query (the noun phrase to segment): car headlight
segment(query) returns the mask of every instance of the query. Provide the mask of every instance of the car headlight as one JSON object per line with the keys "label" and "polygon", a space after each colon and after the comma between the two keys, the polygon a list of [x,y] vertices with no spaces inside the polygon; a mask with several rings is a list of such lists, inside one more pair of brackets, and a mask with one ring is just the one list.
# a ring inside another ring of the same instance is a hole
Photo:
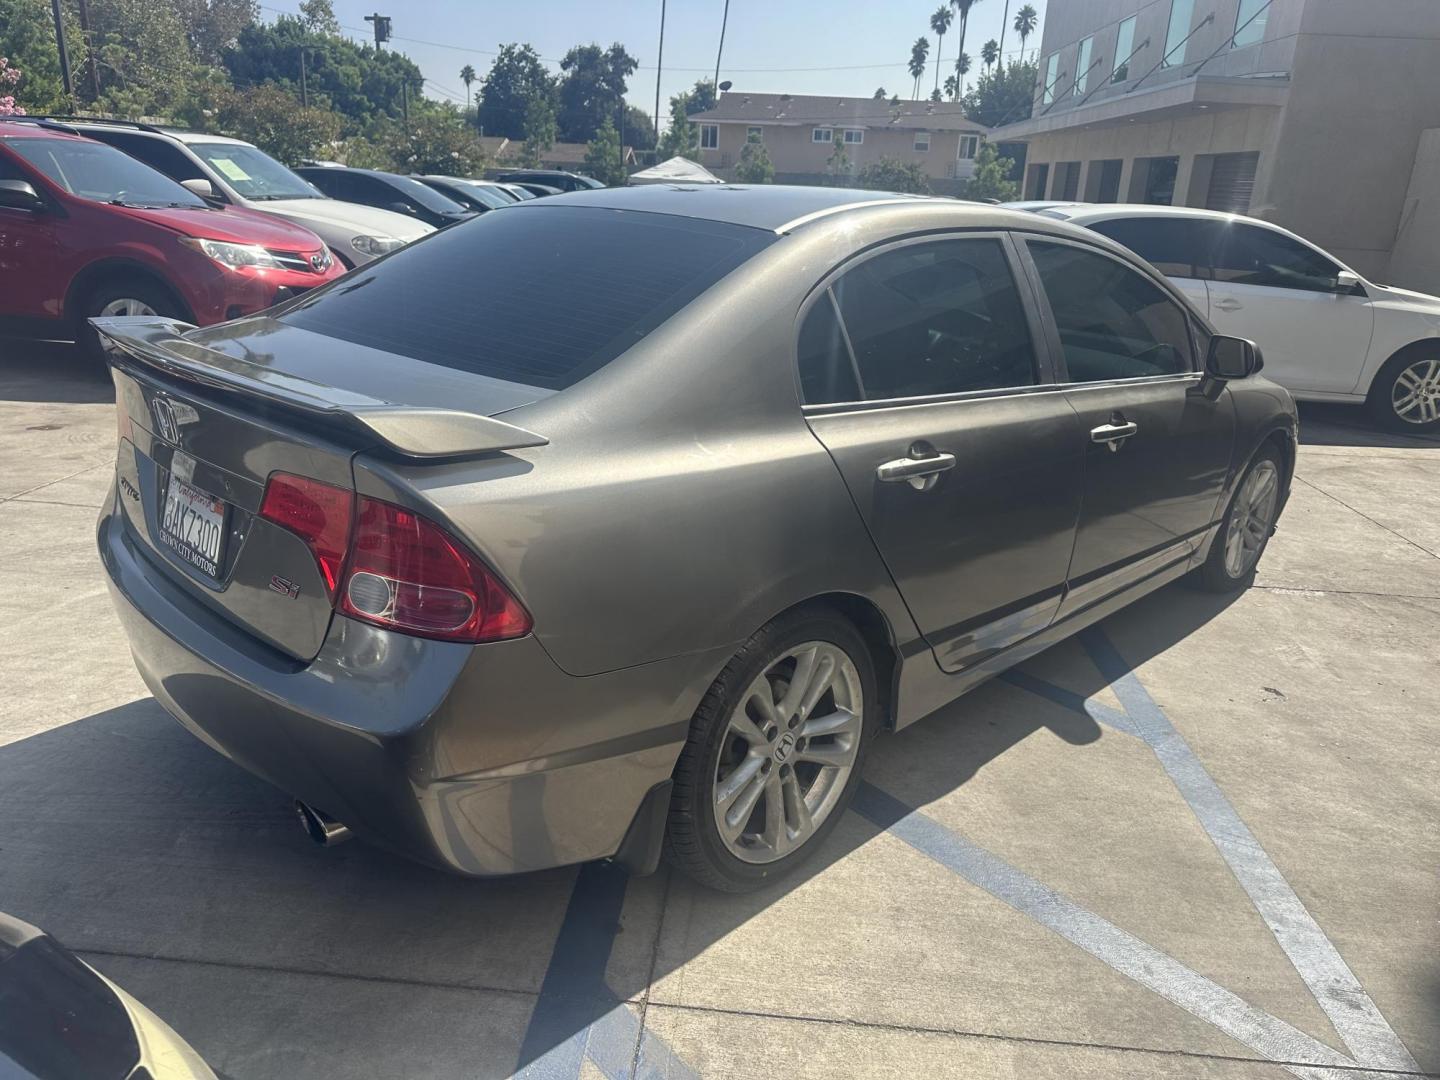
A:
{"label": "car headlight", "polygon": [[283,269],[282,264],[277,260],[262,246],[232,243],[191,237],[181,237],[180,242],[191,249],[199,252],[225,266],[234,268],[249,267],[272,269]]}
{"label": "car headlight", "polygon": [[380,256],[404,246],[406,242],[397,238],[382,236],[359,235],[351,239],[351,245],[354,250],[362,254],[373,257]]}

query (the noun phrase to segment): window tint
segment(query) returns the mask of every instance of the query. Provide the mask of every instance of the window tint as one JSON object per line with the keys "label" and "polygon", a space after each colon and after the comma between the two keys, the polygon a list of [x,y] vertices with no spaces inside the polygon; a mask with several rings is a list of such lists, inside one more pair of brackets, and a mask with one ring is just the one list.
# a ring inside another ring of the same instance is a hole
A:
{"label": "window tint", "polygon": [[1269,229],[1238,223],[1225,228],[1215,261],[1214,279],[1222,282],[1332,293],[1340,269],[1337,264],[1308,247]]}
{"label": "window tint", "polygon": [[694,219],[591,208],[538,205],[525,211],[482,215],[352,272],[312,294],[279,318],[289,325],[452,368],[534,386],[564,389],[620,355],[719,279],[776,238],[760,230]]}
{"label": "window tint", "polygon": [[845,343],[830,292],[826,290],[813,305],[801,328],[798,346],[798,359],[802,397],[804,404],[818,404],[860,401],[862,397],[849,351]]}
{"label": "window tint", "polygon": [[111,144],[177,181],[204,178],[204,174],[187,155],[165,140],[151,137],[120,132],[108,132],[86,131],[86,135]]}
{"label": "window tint", "polygon": [[1071,382],[1088,382],[1175,374],[1192,370],[1188,320],[1182,308],[1142,274],[1105,255],[1068,245],[1032,242],[1028,243],[1053,313]]}
{"label": "window tint", "polygon": [[1214,243],[1212,223],[1175,218],[1157,218],[1149,216],[1108,220],[1089,225],[1091,229],[1124,245],[1150,263],[1163,274],[1175,277],[1204,277]]}
{"label": "window tint", "polygon": [[1023,309],[1004,251],[998,239],[966,239],[907,245],[868,259],[845,274],[833,288],[854,353],[865,399],[878,400],[1030,385],[1036,382],[1034,352]]}

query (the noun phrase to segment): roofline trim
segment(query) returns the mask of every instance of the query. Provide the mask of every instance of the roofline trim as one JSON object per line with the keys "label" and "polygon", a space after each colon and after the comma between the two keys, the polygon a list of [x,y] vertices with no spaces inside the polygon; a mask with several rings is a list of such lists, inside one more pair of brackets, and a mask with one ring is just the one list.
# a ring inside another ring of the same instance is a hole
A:
{"label": "roofline trim", "polygon": [[838,213],[869,207],[904,205],[913,205],[926,201],[924,196],[908,196],[889,199],[866,200],[835,205],[810,212],[777,226],[773,230],[776,235],[783,235],[795,229],[819,219]]}

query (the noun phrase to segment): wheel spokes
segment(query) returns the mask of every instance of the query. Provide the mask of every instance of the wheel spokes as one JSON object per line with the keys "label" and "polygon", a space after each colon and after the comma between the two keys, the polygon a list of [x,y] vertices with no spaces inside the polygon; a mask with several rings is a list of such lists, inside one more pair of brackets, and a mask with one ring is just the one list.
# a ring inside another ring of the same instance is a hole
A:
{"label": "wheel spokes", "polygon": [[781,779],[777,770],[766,777],[765,789],[765,810],[766,820],[764,830],[760,837],[761,842],[776,856],[784,855],[791,847],[791,838],[786,820],[785,809],[785,797]]}
{"label": "wheel spokes", "polygon": [[754,774],[728,812],[717,816],[723,835],[732,844],[739,840],[747,825],[762,794],[767,791],[769,777],[762,773]]}
{"label": "wheel spokes", "polygon": [[848,709],[838,708],[835,712],[806,720],[798,731],[801,738],[810,739],[858,731],[859,723],[859,716]]}
{"label": "wheel spokes", "polygon": [[726,814],[755,776],[761,772],[765,759],[753,754],[748,756],[721,782],[716,786],[715,799],[717,810]]}

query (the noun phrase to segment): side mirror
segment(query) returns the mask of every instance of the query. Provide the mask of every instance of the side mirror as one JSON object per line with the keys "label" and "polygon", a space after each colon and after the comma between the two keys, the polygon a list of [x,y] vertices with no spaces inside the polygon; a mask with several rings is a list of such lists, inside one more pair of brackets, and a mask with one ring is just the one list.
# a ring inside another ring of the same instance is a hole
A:
{"label": "side mirror", "polygon": [[1220,380],[1235,380],[1247,378],[1263,369],[1263,358],[1260,348],[1253,342],[1242,338],[1217,335],[1211,337],[1206,362],[1206,369],[1209,375]]}
{"label": "side mirror", "polygon": [[32,184],[24,180],[0,179],[0,207],[35,212],[43,211],[45,203]]}
{"label": "side mirror", "polygon": [[218,195],[210,181],[204,178],[193,178],[181,181],[181,185],[194,194],[206,200],[217,200]]}
{"label": "side mirror", "polygon": [[1361,280],[1359,276],[1351,271],[1345,270],[1340,270],[1337,275],[1334,291],[1337,295],[1353,294],[1361,284]]}

